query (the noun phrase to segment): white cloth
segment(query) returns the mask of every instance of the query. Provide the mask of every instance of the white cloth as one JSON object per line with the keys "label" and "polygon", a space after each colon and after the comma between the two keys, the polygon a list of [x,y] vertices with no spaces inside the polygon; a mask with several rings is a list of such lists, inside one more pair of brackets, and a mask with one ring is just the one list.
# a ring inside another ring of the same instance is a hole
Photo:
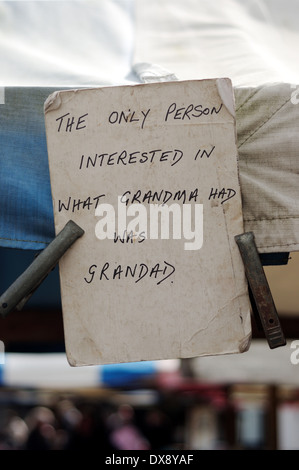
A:
{"label": "white cloth", "polygon": [[160,65],[176,75],[179,80],[224,77],[231,77],[235,91],[237,136],[238,140],[240,179],[243,201],[244,230],[254,232],[259,252],[299,251],[299,65],[297,50],[299,39],[299,2],[295,0],[223,0],[217,3],[206,0],[153,0],[149,2],[142,0],[137,3],[137,38],[135,56],[136,62],[146,62]]}
{"label": "white cloth", "polygon": [[58,1],[46,0],[38,0],[20,1],[0,1],[0,86],[73,87],[126,83],[126,74],[130,74],[134,42],[135,22],[134,18],[135,8],[135,0],[62,0]]}
{"label": "white cloth", "polygon": [[299,65],[297,47],[299,40],[299,2],[295,0],[222,0],[216,3],[209,0],[138,0],[136,4],[136,25],[137,31],[135,61],[155,63],[175,73],[180,80],[222,77],[230,76],[235,87],[246,86],[257,86],[267,83],[276,82],[299,83]]}

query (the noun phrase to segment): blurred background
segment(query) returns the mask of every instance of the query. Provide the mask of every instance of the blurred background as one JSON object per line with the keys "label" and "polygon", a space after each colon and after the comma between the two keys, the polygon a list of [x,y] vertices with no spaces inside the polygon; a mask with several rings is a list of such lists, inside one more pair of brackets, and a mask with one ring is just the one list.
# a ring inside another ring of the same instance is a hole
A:
{"label": "blurred background", "polygon": [[[0,446],[1,450],[16,449],[82,449],[99,447],[103,450],[122,449],[299,449],[299,352],[299,342],[291,345],[299,336],[299,301],[298,284],[299,258],[297,253],[291,253],[287,265],[264,267],[287,341],[286,346],[270,350],[267,342],[252,318],[253,338],[249,351],[242,354],[224,356],[72,368],[67,363],[64,346],[58,267],[51,272],[21,311],[14,311],[0,321],[1,339],[5,345],[4,363],[0,367]],[[6,288],[32,261],[36,252],[0,248],[0,269],[1,287]]]}

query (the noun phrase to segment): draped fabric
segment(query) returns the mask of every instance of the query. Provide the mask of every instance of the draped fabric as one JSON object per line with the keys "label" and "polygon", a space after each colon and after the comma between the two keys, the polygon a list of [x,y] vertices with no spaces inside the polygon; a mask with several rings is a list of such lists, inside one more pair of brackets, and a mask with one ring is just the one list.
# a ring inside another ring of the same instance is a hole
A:
{"label": "draped fabric", "polygon": [[296,57],[296,48],[299,38],[299,3],[295,0],[225,0],[218,2],[203,0],[151,0],[121,0],[79,1],[2,1],[0,7],[0,246],[36,250],[44,248],[54,236],[54,226],[43,109],[45,99],[56,89],[139,83],[140,79],[134,72],[135,63],[147,63],[149,71],[158,64],[177,76],[178,80],[223,77],[231,77],[235,94],[237,140],[239,155],[239,167],[243,206],[244,230],[253,230],[260,253],[299,251],[299,63]]}

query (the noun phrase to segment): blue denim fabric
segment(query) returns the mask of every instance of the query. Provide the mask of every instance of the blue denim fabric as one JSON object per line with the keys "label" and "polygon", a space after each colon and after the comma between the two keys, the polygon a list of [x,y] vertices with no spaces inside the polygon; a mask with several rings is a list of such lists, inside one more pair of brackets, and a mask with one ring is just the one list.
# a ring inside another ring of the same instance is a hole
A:
{"label": "blue denim fabric", "polygon": [[55,90],[51,88],[26,88],[5,88],[5,103],[0,105],[0,246],[4,247],[37,250],[45,248],[55,235],[50,181],[49,172],[43,107],[45,99]]}

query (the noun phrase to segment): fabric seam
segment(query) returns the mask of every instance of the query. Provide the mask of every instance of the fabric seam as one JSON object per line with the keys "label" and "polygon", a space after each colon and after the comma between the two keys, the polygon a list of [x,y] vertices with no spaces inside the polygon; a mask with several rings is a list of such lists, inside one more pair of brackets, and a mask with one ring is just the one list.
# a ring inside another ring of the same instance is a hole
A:
{"label": "fabric seam", "polygon": [[272,119],[272,117],[282,109],[286,104],[289,100],[289,97],[285,102],[268,117],[266,121],[265,121],[260,125],[245,139],[241,142],[239,143],[238,148],[239,148],[246,142],[257,132]]}
{"label": "fabric seam", "polygon": [[239,110],[242,109],[243,106],[245,106],[245,104],[255,96],[260,90],[260,88],[256,90],[241,104],[240,105],[236,110],[236,112],[237,114]]}
{"label": "fabric seam", "polygon": [[298,219],[299,217],[299,216],[287,216],[285,217],[280,217],[266,218],[262,218],[256,219],[258,218],[250,219],[244,218],[244,221],[249,221],[253,222],[264,221],[283,220],[292,219]]}
{"label": "fabric seam", "polygon": [[43,244],[49,244],[49,242],[34,240],[27,240],[23,239],[11,238],[0,237],[0,240],[5,240],[10,241],[21,242]]}

